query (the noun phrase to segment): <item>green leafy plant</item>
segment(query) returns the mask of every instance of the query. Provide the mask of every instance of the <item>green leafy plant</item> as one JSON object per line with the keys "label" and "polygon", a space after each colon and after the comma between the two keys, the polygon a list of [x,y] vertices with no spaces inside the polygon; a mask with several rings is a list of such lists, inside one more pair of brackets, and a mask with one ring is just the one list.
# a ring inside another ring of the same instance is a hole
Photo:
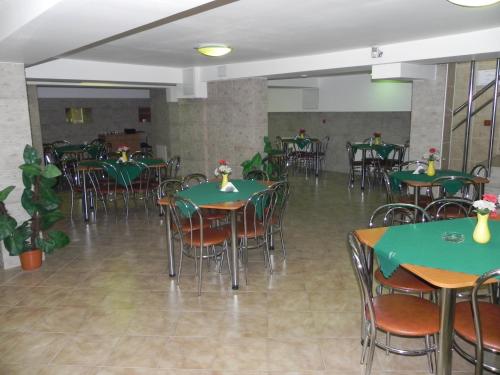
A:
{"label": "green leafy plant", "polygon": [[61,175],[61,171],[54,165],[49,165],[42,169],[41,160],[37,152],[33,147],[26,145],[23,155],[24,163],[19,167],[22,171],[22,178],[24,189],[21,199],[22,206],[31,217],[18,226],[16,220],[8,214],[4,202],[14,187],[10,186],[0,192],[0,238],[11,255],[18,255],[24,252],[39,249],[46,253],[50,253],[57,249],[65,246],[70,242],[68,237],[63,231],[49,230],[57,221],[61,220],[64,216],[59,210],[60,200],[53,189],[57,181],[57,177]]}

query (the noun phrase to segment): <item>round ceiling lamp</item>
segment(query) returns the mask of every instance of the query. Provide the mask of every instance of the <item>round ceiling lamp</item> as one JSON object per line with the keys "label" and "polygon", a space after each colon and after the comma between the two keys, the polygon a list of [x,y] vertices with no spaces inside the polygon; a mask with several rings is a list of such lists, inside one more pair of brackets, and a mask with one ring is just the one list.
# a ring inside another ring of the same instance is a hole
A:
{"label": "round ceiling lamp", "polygon": [[218,57],[226,55],[232,51],[232,48],[226,45],[222,44],[204,44],[197,47],[196,48],[196,49],[200,54],[211,57]]}
{"label": "round ceiling lamp", "polygon": [[468,7],[479,7],[491,5],[498,3],[500,0],[447,0],[450,2],[457,5]]}

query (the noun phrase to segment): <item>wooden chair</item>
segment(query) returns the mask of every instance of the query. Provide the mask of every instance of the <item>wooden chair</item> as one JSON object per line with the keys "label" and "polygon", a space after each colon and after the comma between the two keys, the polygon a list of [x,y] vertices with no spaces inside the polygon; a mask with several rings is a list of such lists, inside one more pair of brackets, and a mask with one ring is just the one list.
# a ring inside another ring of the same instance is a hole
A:
{"label": "wooden chair", "polygon": [[457,353],[467,360],[475,365],[475,375],[482,375],[484,369],[500,375],[500,369],[497,364],[484,363],[484,352],[489,352],[498,359],[500,351],[500,305],[486,302],[478,300],[478,295],[485,282],[494,278],[500,277],[500,269],[494,269],[484,274],[477,279],[473,288],[471,301],[460,302],[456,304],[454,329],[457,336],[471,344],[475,347],[475,356],[470,355],[459,343],[455,338],[454,343],[454,347]]}
{"label": "wooden chair", "polygon": [[[356,236],[351,232],[348,236],[349,252],[361,291],[362,307],[361,311],[364,331],[363,340],[363,347],[361,357],[361,363],[365,365],[365,375],[370,375],[376,346],[390,353],[411,356],[427,355],[429,371],[433,372],[435,360],[436,344],[432,342],[432,338],[436,341],[436,335],[439,331],[439,307],[430,301],[414,296],[403,294],[390,294],[373,296],[370,280],[371,277],[365,254]],[[394,335],[412,338],[424,338],[424,347],[416,349],[393,348],[386,340],[385,344],[377,340],[377,331],[385,332],[387,337]]]}
{"label": "wooden chair", "polygon": [[177,282],[180,285],[183,261],[185,256],[195,259],[195,277],[197,277],[198,295],[201,295],[202,286],[203,268],[203,261],[206,259],[215,259],[218,263],[219,272],[221,272],[225,257],[229,271],[231,274],[230,264],[228,256],[228,247],[227,243],[231,235],[230,228],[226,226],[214,228],[205,225],[202,211],[190,200],[179,197],[174,197],[170,206],[173,219],[173,226],[180,244],[180,255]]}

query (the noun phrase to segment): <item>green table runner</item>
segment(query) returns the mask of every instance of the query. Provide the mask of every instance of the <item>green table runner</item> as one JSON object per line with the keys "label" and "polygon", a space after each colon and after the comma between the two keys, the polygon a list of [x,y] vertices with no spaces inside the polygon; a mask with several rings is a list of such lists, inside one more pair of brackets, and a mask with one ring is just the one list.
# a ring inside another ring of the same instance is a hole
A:
{"label": "green table runner", "polygon": [[[163,159],[148,159],[137,159],[138,164],[127,162],[129,163],[119,163],[117,160],[111,159],[104,161],[83,161],[78,164],[81,166],[85,166],[96,167],[105,169],[109,176],[113,178],[119,185],[124,186],[129,186],[129,181],[127,180],[133,181],[138,178],[144,169],[144,167],[140,165],[142,163],[149,166],[164,163]],[[113,166],[115,168],[106,168],[106,164]]]}
{"label": "green table runner", "polygon": [[[390,173],[391,185],[394,191],[399,191],[399,187],[403,181],[408,180],[422,182],[426,182],[430,183],[437,178],[441,177],[450,176],[457,176],[466,177],[472,179],[474,178],[474,176],[460,171],[452,170],[437,170],[435,176],[429,176],[425,173],[417,174],[413,174],[414,171],[401,171]],[[458,192],[463,185],[463,183],[459,181],[449,181],[444,184],[444,187],[448,193],[452,195]]]}
{"label": "green table runner", "polygon": [[287,143],[292,143],[297,144],[297,145],[300,149],[304,149],[307,146],[312,142],[318,142],[318,139],[316,138],[306,137],[304,138],[296,137],[294,138],[282,138],[282,142],[283,141]]}
{"label": "green table runner", "polygon": [[69,153],[82,152],[84,151],[88,153],[91,158],[97,158],[101,151],[103,150],[104,146],[100,145],[93,144],[89,145],[79,144],[81,145],[67,145],[56,147],[55,151],[60,159],[65,153]]}
{"label": "green table runner", "polygon": [[[220,192],[220,182],[210,182],[197,185],[177,193],[178,196],[191,200],[195,204],[199,206],[209,204],[246,200],[253,194],[264,190],[268,187],[257,181],[253,180],[242,180],[236,179],[231,181],[238,190],[238,192]],[[194,211],[194,207],[193,210],[189,212],[182,212],[186,216],[191,216]]]}
{"label": "green table runner", "polygon": [[376,151],[378,155],[385,160],[389,155],[395,148],[398,145],[392,144],[382,144],[378,145],[365,143],[356,143],[351,145],[353,151],[355,154],[357,150],[372,150]]}
{"label": "green table runner", "polygon": [[[374,247],[380,266],[381,270],[385,277],[389,277],[401,264],[410,264],[476,275],[480,275],[492,269],[500,268],[500,221],[489,221],[492,238],[488,244],[478,244],[472,240],[472,235],[477,219],[473,218],[466,218],[462,219],[447,220],[389,227],[382,237]],[[462,243],[454,243],[443,240],[442,235],[446,232],[455,232],[463,234],[465,238]]]}

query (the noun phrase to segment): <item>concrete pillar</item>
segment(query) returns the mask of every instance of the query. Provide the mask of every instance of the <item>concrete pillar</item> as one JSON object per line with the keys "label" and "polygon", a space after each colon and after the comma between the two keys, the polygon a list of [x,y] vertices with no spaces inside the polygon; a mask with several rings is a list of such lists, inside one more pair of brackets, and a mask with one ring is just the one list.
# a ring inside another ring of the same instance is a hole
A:
{"label": "concrete pillar", "polygon": [[[11,194],[6,202],[6,206],[10,213],[19,222],[27,219],[27,215],[21,205],[20,200],[23,188],[20,169],[18,168],[23,162],[22,154],[25,144],[32,144],[24,67],[24,64],[8,63],[0,63],[0,181],[0,188],[15,184],[16,188]],[[3,268],[11,268],[20,264],[18,257],[10,257],[2,245],[0,261]]]}
{"label": "concrete pillar", "polygon": [[33,147],[38,151],[39,155],[43,155],[43,146],[40,117],[38,97],[37,86],[33,85],[27,85],[27,94],[29,110],[30,122],[31,127],[32,143]]}
{"label": "concrete pillar", "polygon": [[[444,133],[447,128],[449,134],[449,126],[445,128],[445,121],[450,122],[451,118],[446,115],[446,105],[449,92],[447,88],[448,78],[448,65],[442,64],[437,66],[436,76],[436,80],[418,80],[413,82],[412,97],[411,129],[410,132],[410,160],[422,160],[422,156],[428,152],[429,148],[434,147],[438,149],[441,154],[443,154],[443,144],[445,149],[445,154],[440,156],[442,156],[444,165],[448,164],[447,150],[449,149],[449,135],[444,138]],[[440,167],[440,162],[436,165]]]}
{"label": "concrete pillar", "polygon": [[[153,147],[153,151],[156,156],[165,158],[173,156],[170,151],[169,143],[170,139],[169,130],[169,114],[167,102],[166,89],[162,89],[150,89],[151,107],[151,130],[148,139],[148,143]],[[168,151],[168,155],[161,154],[164,147],[166,147]]]}

